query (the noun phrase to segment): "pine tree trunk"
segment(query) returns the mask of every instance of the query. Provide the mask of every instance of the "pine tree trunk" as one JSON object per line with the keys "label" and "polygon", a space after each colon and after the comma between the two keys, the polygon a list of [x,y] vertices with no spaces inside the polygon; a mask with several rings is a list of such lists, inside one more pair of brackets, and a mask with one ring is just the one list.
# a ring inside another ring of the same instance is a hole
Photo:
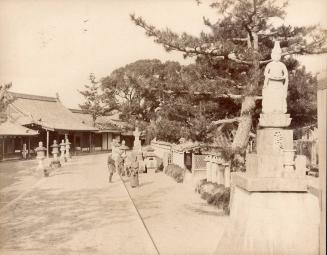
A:
{"label": "pine tree trunk", "polygon": [[250,132],[252,124],[252,113],[255,107],[255,97],[253,96],[246,96],[243,101],[242,103],[241,112],[241,119],[239,123],[239,125],[233,140],[232,147],[232,151],[237,153],[240,150],[242,150],[246,148],[248,143],[249,137]]}

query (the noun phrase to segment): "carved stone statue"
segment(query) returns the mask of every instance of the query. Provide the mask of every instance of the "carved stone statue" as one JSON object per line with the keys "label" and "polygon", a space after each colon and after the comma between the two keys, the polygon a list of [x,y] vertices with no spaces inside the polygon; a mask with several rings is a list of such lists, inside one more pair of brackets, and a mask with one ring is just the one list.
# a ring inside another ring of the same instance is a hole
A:
{"label": "carved stone statue", "polygon": [[271,57],[273,61],[269,63],[266,67],[264,72],[265,78],[262,94],[263,97],[262,102],[262,110],[264,114],[271,113],[278,113],[283,114],[287,112],[287,103],[286,98],[287,100],[288,80],[288,72],[285,64],[280,61],[281,55],[281,50],[279,42],[275,41],[274,47],[271,54]]}

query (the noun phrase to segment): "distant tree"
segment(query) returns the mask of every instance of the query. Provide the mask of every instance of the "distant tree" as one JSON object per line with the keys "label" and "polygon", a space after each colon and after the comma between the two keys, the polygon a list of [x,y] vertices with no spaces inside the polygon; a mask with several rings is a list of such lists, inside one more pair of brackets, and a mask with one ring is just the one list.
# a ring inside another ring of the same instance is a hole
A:
{"label": "distant tree", "polygon": [[[124,120],[134,123],[137,119],[139,124],[151,134],[151,138],[155,134],[157,138],[168,141],[178,141],[180,137],[183,137],[202,141],[206,139],[206,135],[213,128],[209,126],[210,121],[225,117],[227,115],[236,115],[240,108],[231,100],[227,96],[219,98],[208,97],[207,93],[203,93],[202,84],[207,83],[207,92],[214,93],[213,81],[208,78],[208,68],[205,73],[197,64],[183,66],[176,62],[169,61],[162,63],[158,60],[140,60],[117,69],[108,76],[101,80],[104,93],[104,97],[115,95],[117,104],[122,112],[121,116]],[[171,124],[175,125],[174,129],[167,130],[167,127]],[[169,135],[170,130],[175,130]],[[153,123],[149,126],[149,122]],[[179,130],[182,129],[183,133]]]}
{"label": "distant tree", "polygon": [[7,107],[13,99],[11,95],[8,92],[12,85],[13,84],[10,83],[6,84],[0,85],[0,122],[2,122],[6,120],[6,111]]}
{"label": "distant tree", "polygon": [[122,114],[121,115],[122,119],[127,120],[131,122],[136,120],[149,122],[154,112],[155,108],[157,108],[159,104],[159,100],[157,91],[150,89],[156,87],[157,76],[160,72],[160,68],[162,67],[162,63],[158,60],[140,60],[115,70],[108,76],[101,79],[101,86],[104,92],[104,97],[114,100]]}
{"label": "distant tree", "polygon": [[[314,26],[308,27],[274,26],[272,18],[284,18],[286,14],[285,9],[287,2],[278,5],[276,1],[264,0],[242,0],[238,1],[224,0],[213,1],[210,6],[218,11],[218,20],[212,24],[208,19],[204,18],[204,23],[211,29],[211,33],[201,33],[198,38],[185,33],[177,34],[168,29],[160,30],[153,26],[146,23],[142,17],[131,15],[132,21],[138,26],[143,28],[149,37],[153,37],[155,42],[160,44],[168,51],[178,51],[184,54],[184,57],[196,57],[197,63],[209,68],[207,84],[211,84],[213,89],[226,95],[240,104],[239,117],[231,116],[231,122],[238,121],[238,127],[231,148],[231,152],[236,155],[244,151],[249,139],[250,131],[253,125],[253,116],[257,113],[258,105],[257,100],[261,92],[263,81],[263,70],[265,65],[270,62],[270,54],[275,40],[279,41],[282,48],[284,60],[295,54],[313,54],[327,52],[326,43],[326,37]],[[214,124],[222,123],[217,120]]]}
{"label": "distant tree", "polygon": [[286,63],[290,70],[293,70],[289,74],[289,86],[287,102],[288,102],[288,111],[292,118],[291,124],[292,128],[297,128],[310,125],[317,123],[317,78],[310,73],[306,72],[305,68],[300,66],[298,62],[290,57]]}
{"label": "distant tree", "polygon": [[96,81],[96,78],[92,72],[89,76],[89,78],[91,85],[85,85],[85,90],[81,91],[78,92],[83,95],[85,100],[84,103],[80,104],[79,105],[82,110],[92,116],[93,125],[95,125],[96,119],[100,116],[104,115],[106,112],[111,110],[115,108],[113,104],[111,103],[106,103],[111,100],[109,99],[111,98],[104,98],[101,90],[98,81]]}

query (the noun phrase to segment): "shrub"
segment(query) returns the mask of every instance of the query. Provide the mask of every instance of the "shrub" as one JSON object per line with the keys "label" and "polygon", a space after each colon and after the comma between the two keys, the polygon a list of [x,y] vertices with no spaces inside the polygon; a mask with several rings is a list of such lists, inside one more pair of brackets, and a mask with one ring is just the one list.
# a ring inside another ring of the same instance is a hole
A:
{"label": "shrub", "polygon": [[174,164],[169,164],[165,169],[165,174],[172,177],[176,180],[177,183],[179,183],[183,182],[184,178],[185,170],[179,166]]}
{"label": "shrub", "polygon": [[157,172],[160,172],[164,170],[163,160],[159,158],[157,158],[158,165]]}
{"label": "shrub", "polygon": [[207,203],[218,207],[219,209],[223,209],[223,211],[227,214],[229,214],[230,189],[231,188],[226,188],[224,185],[208,182],[205,180],[200,180],[197,185],[196,187],[196,191],[200,194],[201,198],[207,201]]}

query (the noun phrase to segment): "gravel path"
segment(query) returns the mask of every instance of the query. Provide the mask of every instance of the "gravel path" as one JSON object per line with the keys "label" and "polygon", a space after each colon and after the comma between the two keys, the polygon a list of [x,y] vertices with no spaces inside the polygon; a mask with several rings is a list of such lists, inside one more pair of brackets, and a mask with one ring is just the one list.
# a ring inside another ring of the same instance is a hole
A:
{"label": "gravel path", "polygon": [[136,188],[132,188],[126,183],[132,198],[153,238],[161,254],[183,254],[187,255],[196,254],[203,255],[208,254],[212,254],[215,250],[228,220],[228,216],[223,216],[221,211],[219,211],[214,207],[208,205],[204,200],[200,199],[199,194],[195,193],[193,185],[190,183],[177,184],[172,178],[167,176],[163,173],[157,173],[153,174],[144,174],[140,175],[140,187]]}
{"label": "gravel path", "polygon": [[116,174],[113,184],[109,184],[106,166],[106,154],[88,156],[76,157],[54,173],[48,178],[44,178],[21,198],[0,212],[0,254],[49,254],[53,255],[70,254],[158,254],[125,189],[123,184]]}

